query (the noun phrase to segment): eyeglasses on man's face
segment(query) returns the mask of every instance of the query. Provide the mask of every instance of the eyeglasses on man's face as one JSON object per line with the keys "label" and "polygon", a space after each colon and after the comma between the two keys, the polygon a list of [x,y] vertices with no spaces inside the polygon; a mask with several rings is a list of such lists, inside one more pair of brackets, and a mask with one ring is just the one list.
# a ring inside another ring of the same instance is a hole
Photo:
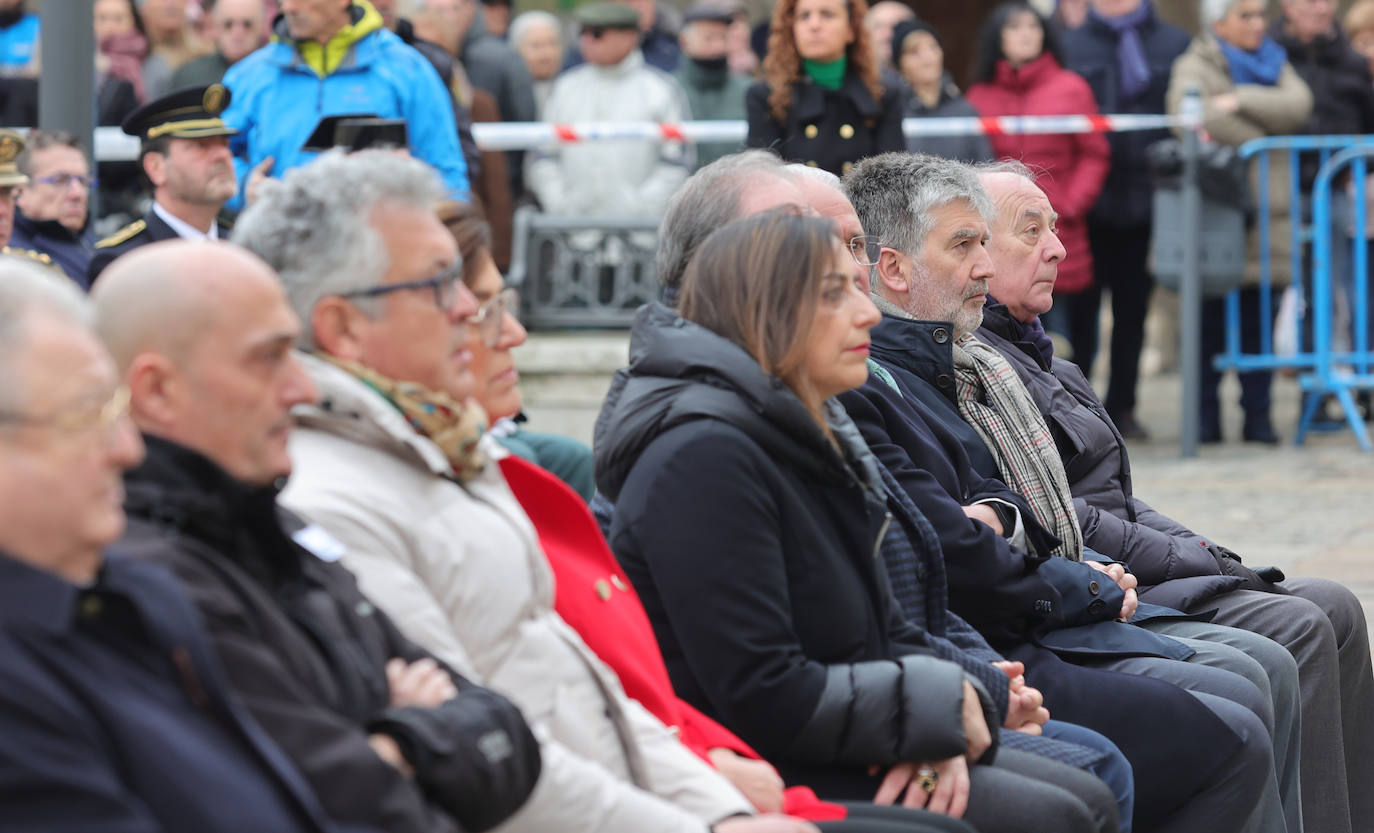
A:
{"label": "eyeglasses on man's face", "polygon": [[506,313],[518,318],[519,296],[517,289],[507,288],[480,304],[477,313],[467,320],[477,327],[484,345],[490,348],[496,346],[500,342]]}
{"label": "eyeglasses on man's face", "polygon": [[106,436],[129,412],[131,394],[127,387],[120,385],[114,389],[107,400],[97,406],[77,406],[54,415],[36,415],[14,412],[0,411],[0,423],[29,426],[54,428],[63,433],[76,434],[96,432]]}
{"label": "eyeglasses on man's face", "polygon": [[882,246],[878,235],[857,235],[849,239],[847,244],[850,252],[857,264],[862,267],[870,267],[876,265],[879,259]]}
{"label": "eyeglasses on man's face", "polygon": [[92,175],[88,175],[64,173],[60,173],[52,175],[34,178],[33,182],[37,184],[50,185],[65,191],[75,181],[84,191],[98,184],[98,178]]}
{"label": "eyeglasses on man's face", "polygon": [[428,289],[432,291],[436,305],[442,312],[452,308],[457,300],[462,271],[462,263],[456,263],[439,273],[428,278],[392,284],[386,284],[339,294],[342,298],[377,297],[395,292]]}

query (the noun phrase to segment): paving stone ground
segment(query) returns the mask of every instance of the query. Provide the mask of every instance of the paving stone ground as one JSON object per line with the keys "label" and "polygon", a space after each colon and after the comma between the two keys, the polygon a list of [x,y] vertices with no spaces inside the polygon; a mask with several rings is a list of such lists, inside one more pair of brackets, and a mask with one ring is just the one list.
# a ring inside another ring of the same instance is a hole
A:
{"label": "paving stone ground", "polygon": [[[1297,419],[1298,395],[1293,381],[1275,380],[1274,424],[1286,442],[1276,448],[1232,442],[1204,447],[1198,459],[1182,460],[1178,448],[1180,381],[1175,374],[1154,374],[1142,379],[1137,418],[1153,433],[1150,441],[1131,445],[1136,493],[1161,511],[1239,552],[1251,565],[1273,564],[1293,575],[1322,576],[1342,582],[1361,598],[1367,611],[1374,611],[1374,454],[1362,454],[1349,432],[1311,436],[1302,448],[1291,444]],[[627,338],[623,333],[581,333],[573,334],[536,334],[518,355],[534,427],[591,441],[595,417],[614,369],[625,362]],[[1224,424],[1228,437],[1240,437],[1239,409],[1231,407]],[[1222,393],[1224,403],[1236,403],[1239,388],[1228,378]]]}

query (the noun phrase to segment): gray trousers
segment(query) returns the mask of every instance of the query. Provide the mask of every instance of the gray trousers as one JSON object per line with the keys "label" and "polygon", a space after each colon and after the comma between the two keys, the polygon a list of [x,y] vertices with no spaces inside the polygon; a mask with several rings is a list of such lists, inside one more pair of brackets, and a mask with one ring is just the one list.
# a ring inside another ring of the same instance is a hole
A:
{"label": "gray trousers", "polygon": [[970,766],[970,805],[965,817],[981,833],[1036,833],[1070,831],[1114,833],[1119,830],[1117,802],[1112,792],[1101,780],[1082,770],[1035,755],[1011,749],[998,749],[994,766]]}
{"label": "gray trousers", "polygon": [[[1187,641],[1199,653],[1187,662],[1150,657],[1119,658],[1087,663],[1096,667],[1163,680],[1188,690],[1228,725],[1242,739],[1243,749],[1232,767],[1232,776],[1194,799],[1171,818],[1163,831],[1230,831],[1234,833],[1285,833],[1286,827],[1274,756],[1274,708],[1263,667],[1243,652],[1224,644],[1187,638],[1184,632],[1199,633],[1192,622],[1154,622],[1146,624],[1151,630]],[[1250,638],[1262,645],[1263,639],[1241,632],[1236,639]]]}
{"label": "gray trousers", "polygon": [[1374,684],[1365,614],[1357,598],[1339,583],[1315,578],[1293,578],[1282,584],[1294,594],[1287,596],[1251,591],[1236,591],[1198,604],[1198,610],[1217,609],[1214,622],[1263,634],[1286,648],[1297,662],[1302,725],[1300,758],[1303,819],[1309,833],[1348,833],[1371,830],[1374,819],[1374,695]]}

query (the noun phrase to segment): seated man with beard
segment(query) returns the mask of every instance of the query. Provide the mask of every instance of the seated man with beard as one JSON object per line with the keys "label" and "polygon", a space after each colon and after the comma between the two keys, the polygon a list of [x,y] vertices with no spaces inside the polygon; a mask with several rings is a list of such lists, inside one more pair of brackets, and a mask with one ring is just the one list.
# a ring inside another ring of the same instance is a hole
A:
{"label": "seated man with beard", "polygon": [[[990,301],[976,337],[1001,353],[1020,378],[1046,422],[1063,465],[1085,544],[1115,556],[1131,568],[1145,589],[1143,598],[1191,611],[1215,611],[1213,622],[1265,635],[1287,648],[1295,658],[1300,692],[1289,710],[1302,709],[1300,766],[1291,768],[1294,783],[1301,769],[1302,817],[1308,830],[1338,829],[1361,817],[1368,769],[1374,762],[1374,689],[1365,616],[1358,599],[1344,586],[1319,578],[1292,578],[1274,584],[1243,565],[1236,554],[1159,513],[1133,494],[1127,446],[1077,365],[1055,357],[1037,317],[1049,308],[1059,261],[1068,255],[1053,233],[1054,210],[1028,170],[1015,162],[982,168],[981,180],[997,208],[988,248],[997,272],[988,282]],[[982,444],[981,438],[967,435],[967,442]],[[1295,830],[1296,813],[1288,825]]]}
{"label": "seated man with beard", "polygon": [[[1177,823],[1195,812],[1230,830],[1283,829],[1282,813],[1271,767],[1259,803],[1244,788],[1197,803],[1192,781],[1179,778],[1167,760],[1205,760],[1216,751],[1204,745],[1191,754],[1166,754],[1164,746],[1194,742],[1197,738],[1166,734],[1146,719],[1150,706],[1136,706],[1129,728],[1118,723],[1122,696],[1139,699],[1139,686],[1149,677],[1186,688],[1251,745],[1272,757],[1268,734],[1282,721],[1276,734],[1284,742],[1296,730],[1290,715],[1275,715],[1270,676],[1286,687],[1293,684],[1292,661],[1273,643],[1248,633],[1255,658],[1193,631],[1206,625],[1177,621],[1176,611],[1148,610],[1150,620],[1141,627],[1111,624],[1109,620],[1135,618],[1134,578],[1114,567],[1093,568],[1086,562],[1065,489],[1012,490],[1002,481],[975,470],[954,435],[965,422],[955,406],[956,382],[979,346],[968,339],[979,320],[991,264],[983,245],[991,204],[971,169],[960,163],[923,155],[889,154],[864,160],[844,182],[866,231],[883,242],[874,267],[873,294],[884,318],[872,331],[873,374],[860,389],[840,395],[868,443],[915,503],[929,517],[940,540],[950,585],[951,606],[1009,656],[1026,662],[1028,681],[1045,691],[1057,713],[1109,735],[1132,760],[1137,776],[1137,824]],[[1192,636],[1182,656],[1130,649],[1129,644],[1157,636],[1147,631]],[[1027,450],[1025,468],[1050,465],[1037,450],[1034,430],[1003,429],[1009,445]],[[1114,695],[1070,682],[1084,670],[1127,674]],[[1061,657],[1077,662],[1070,672]]]}

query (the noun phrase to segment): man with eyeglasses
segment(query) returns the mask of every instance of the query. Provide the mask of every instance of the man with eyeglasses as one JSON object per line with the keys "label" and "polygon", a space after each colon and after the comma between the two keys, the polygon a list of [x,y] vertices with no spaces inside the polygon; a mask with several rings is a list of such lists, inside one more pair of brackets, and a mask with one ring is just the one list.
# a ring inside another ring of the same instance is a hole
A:
{"label": "man with eyeglasses", "polygon": [[[408,640],[360,593],[353,578],[338,563],[338,541],[277,505],[280,484],[292,471],[287,449],[292,407],[315,400],[316,391],[292,350],[302,329],[273,271],[245,250],[219,241],[163,241],[139,248],[112,265],[92,292],[99,330],[131,390],[132,414],[148,448],[145,461],[125,475],[125,507],[130,522],[118,551],[171,569],[197,605],[231,688],[302,773],[329,816],[353,825],[396,833],[452,833],[493,828],[525,803],[540,773],[539,746],[514,704],[463,677]],[[428,291],[409,293],[431,303]]]}
{"label": "man with eyeglasses", "polygon": [[102,271],[115,259],[136,247],[161,240],[184,239],[224,239],[229,235],[218,219],[224,204],[238,192],[229,140],[236,131],[226,125],[219,116],[232,97],[227,89],[218,83],[207,86],[180,90],[144,105],[124,119],[123,133],[141,138],[140,164],[153,189],[153,202],[144,216],[95,244],[96,251],[88,268],[88,285],[93,285]]}
{"label": "man with eyeglasses", "polygon": [[47,255],[75,282],[84,289],[88,288],[87,272],[94,252],[94,241],[89,230],[89,197],[97,180],[91,173],[89,164],[77,138],[65,132],[37,130],[31,133],[16,161],[19,173],[27,177],[28,183],[20,187],[10,246],[27,249]]}
{"label": "man with eyeglasses", "polygon": [[264,0],[214,0],[210,13],[212,31],[216,49],[214,53],[192,60],[178,68],[172,75],[170,89],[177,90],[193,87],[201,87],[220,82],[228,68],[264,44],[267,34]]}
{"label": "man with eyeglasses", "polygon": [[166,571],[106,552],[125,527],[120,473],[143,460],[144,448],[128,415],[129,396],[110,357],[92,331],[91,307],[71,282],[36,263],[0,256],[0,355],[6,380],[0,399],[0,620],[0,825],[9,830],[80,831],[96,830],[297,831],[304,833],[336,832],[298,772],[229,691],[219,662],[189,598]]}
{"label": "man with eyeglasses", "polygon": [[[513,494],[500,465],[507,454],[485,431],[485,418],[475,400],[468,331],[479,306],[457,278],[458,245],[435,212],[442,195],[435,175],[414,159],[378,150],[345,155],[333,152],[267,188],[237,222],[233,240],[256,253],[277,271],[305,329],[299,342],[312,353],[301,360],[319,392],[318,404],[298,406],[289,448],[294,469],[281,501],[340,539],[340,560],[358,579],[360,588],[409,636],[444,661],[513,698],[545,737],[541,782],[528,803],[504,828],[509,833],[558,829],[566,833],[706,832],[814,833],[812,826],[783,817],[752,818],[749,802],[625,693],[617,679],[553,610],[552,579],[530,520]],[[492,304],[477,327],[501,316]]]}

